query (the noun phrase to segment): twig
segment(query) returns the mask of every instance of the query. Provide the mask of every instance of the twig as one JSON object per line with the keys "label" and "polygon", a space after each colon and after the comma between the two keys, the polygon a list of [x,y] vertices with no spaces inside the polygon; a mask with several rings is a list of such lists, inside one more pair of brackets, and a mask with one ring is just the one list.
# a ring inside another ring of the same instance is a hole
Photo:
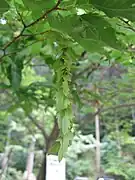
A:
{"label": "twig", "polygon": [[56,9],[58,10],[67,11],[67,9],[63,8],[61,8],[57,7]]}
{"label": "twig", "polygon": [[124,26],[120,24],[117,23],[117,25],[122,27],[126,29],[128,29],[134,32],[135,32],[135,29],[130,25],[131,26],[127,25],[129,26]]}
{"label": "twig", "polygon": [[[85,73],[88,72],[87,77],[87,78],[95,71],[100,67],[100,64],[91,64],[77,74],[72,78],[75,80]],[[89,70],[90,70],[90,71],[89,72]]]}
{"label": "twig", "polygon": [[[124,28],[132,30],[134,33],[135,31],[135,30],[131,25],[129,22],[130,21],[127,21],[121,18],[118,18],[127,25],[129,26],[124,26]],[[119,24],[118,24],[118,25],[122,26]]]}
{"label": "twig", "polygon": [[51,32],[54,32],[51,30],[47,30],[39,33],[31,34],[25,34],[21,35],[23,36],[26,37],[24,36],[28,37],[41,35]]}
{"label": "twig", "polygon": [[[17,12],[23,25],[24,27],[25,29],[26,27],[26,25],[24,21],[22,16],[18,10],[16,6],[15,7]],[[14,4],[16,4],[15,2]]]}
{"label": "twig", "polygon": [[94,112],[94,116],[97,116],[95,115],[100,114],[107,111],[111,110],[115,110],[121,108],[131,107],[135,106],[135,103],[130,103],[132,104],[121,104],[107,108],[102,108],[104,109],[100,108],[99,109],[95,114]]}
{"label": "twig", "polygon": [[44,64],[36,64],[38,65],[34,64],[30,66],[35,67],[46,67],[46,65]]}

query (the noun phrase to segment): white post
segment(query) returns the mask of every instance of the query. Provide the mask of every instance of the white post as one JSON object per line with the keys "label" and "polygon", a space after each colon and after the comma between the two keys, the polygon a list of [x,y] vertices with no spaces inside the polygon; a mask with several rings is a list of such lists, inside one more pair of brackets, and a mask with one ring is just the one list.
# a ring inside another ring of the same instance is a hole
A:
{"label": "white post", "polygon": [[53,155],[49,155],[48,157],[47,155],[47,173],[46,180],[54,180],[52,179],[59,180],[66,180],[66,165],[64,157],[63,159],[60,163],[58,160],[58,156]]}
{"label": "white post", "polygon": [[32,180],[34,179],[34,175],[32,174],[33,170],[34,162],[34,152],[35,144],[35,140],[33,137],[29,150],[30,148],[27,160],[26,170],[24,175],[24,179],[27,180],[31,180],[31,176],[32,178]]}
{"label": "white post", "polygon": [[[96,166],[97,176],[100,175],[100,161],[101,157],[100,152],[100,124],[99,117],[98,113],[95,117],[95,124],[96,138]],[[96,113],[98,110],[97,106],[95,109]]]}

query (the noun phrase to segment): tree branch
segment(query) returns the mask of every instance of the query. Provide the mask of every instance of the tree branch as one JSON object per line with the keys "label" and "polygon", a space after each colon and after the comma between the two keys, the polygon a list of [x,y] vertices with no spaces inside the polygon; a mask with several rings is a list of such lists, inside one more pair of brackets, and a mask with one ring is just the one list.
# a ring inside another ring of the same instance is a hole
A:
{"label": "tree branch", "polygon": [[94,112],[94,116],[97,116],[95,115],[100,114],[107,111],[113,110],[113,111],[120,108],[124,108],[131,107],[135,106],[135,103],[130,103],[132,104],[121,104],[107,108],[102,108],[104,109],[100,108],[99,109],[95,114]]}
{"label": "tree branch", "polygon": [[85,68],[77,74],[74,75],[73,78],[74,81],[82,75],[87,72],[87,78],[95,71],[100,67],[100,64],[91,64]]}
{"label": "tree branch", "polygon": [[45,140],[49,139],[48,138],[48,136],[45,131],[45,130],[34,118],[30,115],[28,115],[29,118],[33,123],[41,132],[43,135]]}
{"label": "tree branch", "polygon": [[58,128],[59,130],[58,125],[57,118],[55,116],[54,119],[55,117],[54,121],[54,125],[51,133],[49,137],[53,140],[56,140],[59,134],[59,132]]}
{"label": "tree branch", "polygon": [[49,150],[49,149],[57,138],[58,138],[59,133],[59,129],[57,119],[55,115],[54,119],[55,117],[54,121],[54,125],[50,134],[48,138],[47,145],[46,143],[47,147],[47,150]]}

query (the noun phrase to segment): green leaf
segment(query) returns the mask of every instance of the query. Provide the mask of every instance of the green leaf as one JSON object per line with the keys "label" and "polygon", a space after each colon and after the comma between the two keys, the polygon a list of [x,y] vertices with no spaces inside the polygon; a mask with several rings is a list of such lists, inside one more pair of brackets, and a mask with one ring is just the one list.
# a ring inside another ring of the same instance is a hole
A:
{"label": "green leaf", "polygon": [[63,102],[63,109],[64,109],[68,108],[71,104],[71,100],[69,98],[65,98]]}
{"label": "green leaf", "polygon": [[8,3],[4,0],[2,0],[0,6],[0,14],[1,14],[7,11],[9,7]]}
{"label": "green leaf", "polygon": [[82,15],[81,17],[87,24],[88,22],[89,28],[90,26],[91,31],[87,30],[86,29],[87,37],[94,39],[100,40],[100,41],[105,43],[105,44],[110,46],[111,47],[115,48],[119,48],[118,40],[116,38],[116,33],[115,31],[111,26],[105,19],[100,16],[96,14],[84,14],[86,15]]}
{"label": "green leaf", "polygon": [[65,96],[68,96],[69,94],[69,89],[68,82],[69,81],[65,80],[63,82],[63,92]]}
{"label": "green leaf", "polygon": [[64,135],[60,142],[60,148],[58,154],[59,161],[61,161],[65,154],[67,150],[70,143],[71,140],[72,142],[73,137],[73,133],[72,132],[68,132],[65,136]]}
{"label": "green leaf", "polygon": [[25,111],[26,116],[30,114],[32,110],[32,104],[29,102],[31,101],[25,100],[24,103],[21,104],[22,109]]}
{"label": "green leaf", "polygon": [[79,8],[81,8],[85,10],[90,10],[92,8],[91,1],[92,0],[77,0],[76,2],[76,6]]}
{"label": "green leaf", "polygon": [[71,112],[67,109],[66,109],[62,111],[61,111],[60,115],[61,115],[60,123],[60,127],[63,135],[66,135],[64,134],[68,133],[70,127],[70,123],[72,119],[72,115],[73,116]]}
{"label": "green leaf", "polygon": [[17,103],[18,104],[14,104],[9,107],[7,111],[7,113],[12,113],[18,108],[19,104]]}
{"label": "green leaf", "polygon": [[23,5],[23,0],[14,0],[14,2],[19,4],[22,5]]}
{"label": "green leaf", "polygon": [[62,124],[61,122],[62,126],[61,129],[63,134],[65,135],[69,130],[70,124],[70,119],[69,118],[67,119],[62,119]]}
{"label": "green leaf", "polygon": [[33,55],[38,54],[40,51],[42,46],[42,42],[36,42],[38,43],[34,43],[31,47],[31,51]]}
{"label": "green leaf", "polygon": [[91,2],[93,5],[94,6],[98,9],[104,12],[110,17],[123,17],[128,19],[132,21],[134,21],[135,19],[135,0],[114,0],[110,2],[110,0],[91,0]]}
{"label": "green leaf", "polygon": [[1,84],[0,82],[0,89],[6,89],[10,88],[10,86],[2,82]]}
{"label": "green leaf", "polygon": [[64,94],[60,91],[56,93],[56,105],[59,112],[60,110],[64,109],[63,105],[64,101],[64,97],[61,95]]}
{"label": "green leaf", "polygon": [[83,4],[89,5],[91,1],[92,0],[77,0],[76,3],[76,5],[85,5]]}
{"label": "green leaf", "polygon": [[67,1],[62,1],[61,4],[62,8],[71,8],[75,7],[76,1],[77,0],[65,0]]}
{"label": "green leaf", "polygon": [[17,71],[17,67],[15,65],[14,68],[12,70],[12,86],[15,90],[19,89],[21,80],[21,75],[19,71]]}
{"label": "green leaf", "polygon": [[60,142],[58,141],[56,141],[53,146],[49,149],[48,154],[50,154],[54,155],[58,154],[58,152],[60,148]]}
{"label": "green leaf", "polygon": [[[56,16],[52,15],[50,15],[48,16],[48,20],[49,22],[51,27],[53,27],[53,28],[61,31],[65,33],[69,34],[73,33],[71,32],[76,30],[77,31],[79,30],[80,32],[83,28],[83,27],[80,20],[79,21],[79,16],[76,15],[72,16],[63,17],[59,15],[58,16],[54,15]],[[77,26],[74,26],[75,25]]]}
{"label": "green leaf", "polygon": [[51,57],[45,57],[45,62],[49,65],[53,65],[54,61],[55,60]]}
{"label": "green leaf", "polygon": [[73,97],[74,101],[74,103],[76,103],[79,107],[81,110],[82,104],[82,103],[78,93],[77,90],[72,90]]}
{"label": "green leaf", "polygon": [[82,40],[81,37],[78,41],[79,44],[82,45],[83,48],[90,52],[103,52],[104,51],[103,46],[104,48],[105,44],[99,40],[98,41],[96,40],[83,38]]}
{"label": "green leaf", "polygon": [[22,72],[21,74],[22,68],[22,66],[18,67],[20,66],[17,66],[17,64],[13,64],[9,65],[9,66],[7,70],[8,75],[8,79],[9,79],[11,86],[12,84],[12,88],[16,91],[19,89],[22,77]]}
{"label": "green leaf", "polygon": [[21,82],[22,78],[23,61],[23,59],[18,58],[20,57],[15,57],[14,62],[13,62],[10,64],[8,66],[6,70],[7,70],[7,76],[14,91],[17,91],[20,87]]}

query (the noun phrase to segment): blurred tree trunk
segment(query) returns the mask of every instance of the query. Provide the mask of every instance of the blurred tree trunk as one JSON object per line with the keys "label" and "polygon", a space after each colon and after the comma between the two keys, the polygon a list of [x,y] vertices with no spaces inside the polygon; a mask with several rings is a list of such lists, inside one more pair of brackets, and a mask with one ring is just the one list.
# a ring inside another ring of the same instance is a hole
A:
{"label": "blurred tree trunk", "polygon": [[38,174],[37,179],[38,180],[46,180],[46,169],[47,159],[46,158],[47,154],[48,153],[44,152],[44,155],[41,167]]}

